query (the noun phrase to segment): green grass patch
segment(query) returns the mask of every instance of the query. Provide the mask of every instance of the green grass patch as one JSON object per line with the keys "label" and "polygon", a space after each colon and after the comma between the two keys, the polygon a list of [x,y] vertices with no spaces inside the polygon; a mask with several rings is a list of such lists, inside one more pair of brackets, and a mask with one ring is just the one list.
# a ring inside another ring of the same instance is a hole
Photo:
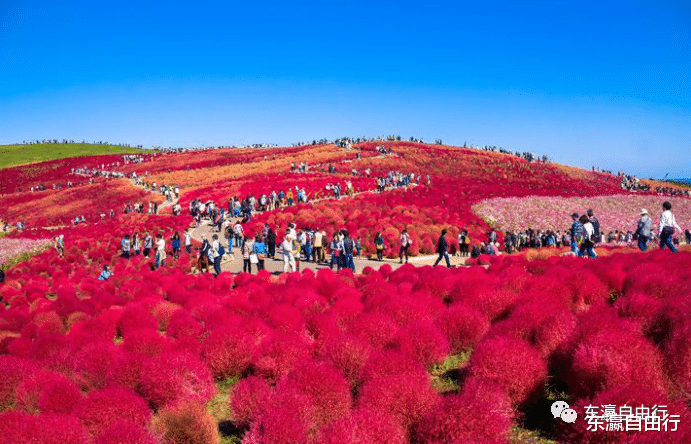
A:
{"label": "green grass patch", "polygon": [[529,430],[518,426],[514,426],[511,430],[510,435],[510,442],[518,444],[557,444],[557,441],[546,438],[539,433],[541,432],[534,430]]}
{"label": "green grass patch", "polygon": [[438,392],[443,393],[451,391],[458,391],[464,378],[465,367],[467,366],[472,350],[469,349],[457,354],[449,355],[444,362],[433,367],[430,372],[433,386]]}
{"label": "green grass patch", "polygon": [[83,143],[70,143],[66,144],[58,143],[56,144],[7,145],[0,145],[0,169],[39,162],[72,157],[111,154],[140,153],[151,153],[155,151],[111,145]]}
{"label": "green grass patch", "polygon": [[239,444],[242,439],[241,431],[235,429],[232,425],[232,415],[230,409],[230,391],[235,384],[239,381],[239,378],[227,378],[216,383],[217,393],[211,401],[207,405],[207,410],[219,425],[220,439],[220,444]]}

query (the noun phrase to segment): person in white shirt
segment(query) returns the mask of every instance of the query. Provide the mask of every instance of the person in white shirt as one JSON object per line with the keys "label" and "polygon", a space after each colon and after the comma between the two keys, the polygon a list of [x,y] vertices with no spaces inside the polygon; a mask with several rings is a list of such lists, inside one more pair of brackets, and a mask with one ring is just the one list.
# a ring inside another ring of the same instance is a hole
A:
{"label": "person in white shirt", "polygon": [[578,257],[584,257],[587,251],[588,256],[593,258],[597,258],[597,255],[594,250],[594,243],[592,239],[595,232],[594,226],[586,215],[582,215],[578,221],[583,225],[583,236],[581,244],[578,251]]}
{"label": "person in white shirt", "polygon": [[408,252],[411,242],[410,237],[408,234],[406,229],[404,229],[401,234],[400,239],[401,245],[399,255],[399,263],[403,263],[403,257],[405,254],[406,264],[408,261],[409,254]]}
{"label": "person in white shirt", "polygon": [[188,254],[191,254],[191,244],[192,246],[191,240],[191,236],[189,232],[189,228],[185,230],[184,240],[185,248]]}
{"label": "person in white shirt", "polygon": [[681,232],[684,231],[679,227],[671,210],[672,206],[668,200],[663,203],[663,212],[659,220],[658,233],[660,240],[659,246],[662,250],[666,245],[673,252],[677,253],[677,249],[673,243],[673,237],[677,229]]}
{"label": "person in white shirt", "polygon": [[234,230],[235,239],[236,243],[235,246],[240,248],[242,243],[244,232],[243,228],[239,221],[237,221],[234,226],[233,230]]}
{"label": "person in white shirt", "polygon": [[156,268],[159,268],[161,266],[165,266],[165,260],[166,256],[165,247],[165,241],[162,235],[158,233],[156,244],[157,251],[156,256]]}
{"label": "person in white shirt", "polygon": [[284,272],[289,272],[287,271],[296,272],[296,265],[293,247],[293,240],[288,236],[287,232],[281,245],[284,263]]}

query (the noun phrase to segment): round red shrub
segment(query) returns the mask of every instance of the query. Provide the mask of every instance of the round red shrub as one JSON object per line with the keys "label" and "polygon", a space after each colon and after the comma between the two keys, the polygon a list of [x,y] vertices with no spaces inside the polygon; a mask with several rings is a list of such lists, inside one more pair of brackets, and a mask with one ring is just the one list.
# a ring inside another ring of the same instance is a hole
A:
{"label": "round red shrub", "polygon": [[514,404],[520,404],[526,401],[541,388],[547,376],[547,365],[540,355],[538,350],[523,340],[505,337],[495,337],[485,339],[478,343],[470,359],[469,368],[470,375],[487,380],[495,384],[506,392]]}
{"label": "round red shrub", "polygon": [[427,368],[444,361],[449,351],[449,345],[447,339],[435,325],[429,321],[413,322],[400,331],[396,341],[399,349]]}
{"label": "round red shrub", "polygon": [[354,382],[359,380],[372,351],[372,347],[364,341],[349,335],[344,335],[331,340],[325,347],[322,357],[340,371],[349,381]]}
{"label": "round red shrub", "polygon": [[26,375],[30,374],[38,370],[38,365],[34,362],[13,356],[0,356],[0,382],[0,407],[9,406],[14,402],[17,388],[20,384]]}
{"label": "round red shrub", "polygon": [[272,395],[273,389],[265,379],[254,376],[250,376],[239,381],[235,386],[233,390],[230,402],[230,408],[233,415],[233,422],[239,427],[248,427],[260,414]]}
{"label": "round red shrub", "polygon": [[275,381],[286,375],[294,369],[297,364],[306,360],[310,357],[313,345],[313,341],[303,335],[295,333],[287,334],[271,334],[263,340],[260,346],[254,362],[254,366],[257,370],[258,374]]}
{"label": "round red shrub", "polygon": [[489,328],[489,321],[481,312],[462,303],[455,303],[445,310],[441,312],[437,318],[436,323],[439,328],[449,342],[449,348],[451,353],[458,353],[471,347],[483,337]]}
{"label": "round red shrub", "polygon": [[618,387],[628,384],[632,381],[655,390],[665,392],[666,378],[662,368],[662,358],[656,347],[639,334],[628,334],[624,332],[607,331],[586,339],[577,345],[573,354],[572,370],[569,375],[570,387],[577,396],[591,396],[596,392],[603,389]]}
{"label": "round red shrub", "polygon": [[315,444],[404,444],[408,442],[406,432],[391,415],[376,410],[364,408],[358,408],[353,411],[351,416],[343,418],[320,430],[315,440]]}
{"label": "round red shrub", "polygon": [[254,351],[256,348],[256,339],[241,327],[231,326],[222,328],[217,328],[213,330],[202,346],[201,357],[211,371],[214,377],[219,380],[229,377],[238,377],[249,368]]}
{"label": "round red shrub", "polygon": [[159,442],[151,431],[139,424],[128,419],[124,419],[114,423],[109,427],[95,440],[95,444],[158,444]]}
{"label": "round red shrub", "polygon": [[144,361],[141,371],[140,391],[143,396],[157,409],[175,402],[187,399],[204,403],[210,400],[215,393],[215,388],[212,375],[208,368],[196,358],[190,355],[166,353]]}
{"label": "round red shrub", "polygon": [[350,386],[341,373],[330,365],[322,362],[308,361],[292,372],[276,386],[276,392],[296,392],[308,396],[313,407],[313,419],[315,427],[319,428],[347,415],[350,409],[352,401]]}
{"label": "round red shrub", "polygon": [[378,377],[367,380],[362,386],[358,402],[359,407],[383,411],[393,416],[402,427],[410,433],[418,426],[436,405],[439,400],[439,395],[432,387],[430,377],[425,373],[416,373],[412,374],[400,373],[384,377]]}
{"label": "round red shrub", "polygon": [[114,424],[122,419],[126,419],[142,426],[147,425],[151,418],[152,413],[144,399],[128,389],[121,387],[117,388],[113,387],[91,392],[78,408],[76,413],[84,427],[90,432],[93,437],[97,437]]}
{"label": "round red shrub", "polygon": [[55,372],[43,371],[37,371],[27,375],[17,389],[15,407],[30,413],[44,413],[67,414],[72,413],[77,405],[82,401],[83,397],[78,387],[63,375]]}

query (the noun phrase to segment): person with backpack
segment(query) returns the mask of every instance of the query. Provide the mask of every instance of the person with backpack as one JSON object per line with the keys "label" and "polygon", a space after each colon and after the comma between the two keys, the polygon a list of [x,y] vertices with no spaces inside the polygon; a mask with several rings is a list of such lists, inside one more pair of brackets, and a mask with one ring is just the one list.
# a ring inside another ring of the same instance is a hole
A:
{"label": "person with backpack", "polygon": [[408,251],[411,244],[412,243],[410,237],[407,232],[407,229],[404,229],[401,234],[400,239],[401,244],[399,254],[399,263],[403,264],[403,257],[405,254],[406,262],[408,264],[409,256]]}
{"label": "person with backpack", "polygon": [[257,258],[257,270],[259,271],[265,269],[265,258],[267,254],[267,249],[266,245],[263,240],[259,235],[255,235],[255,240],[253,246],[253,252]]}
{"label": "person with backpack", "polygon": [[126,234],[123,238],[121,242],[122,256],[123,258],[128,259],[130,258],[130,235]]}
{"label": "person with backpack", "polygon": [[674,215],[671,211],[672,205],[668,200],[663,203],[663,212],[659,220],[658,231],[658,235],[660,239],[660,248],[664,249],[666,245],[671,251],[676,253],[678,249],[674,246],[673,237],[677,229],[681,232],[684,232],[677,223]]}
{"label": "person with backpack", "polygon": [[253,246],[250,240],[249,236],[244,236],[243,244],[241,248],[243,260],[243,272],[251,273],[251,260],[250,255],[252,252]]}
{"label": "person with backpack", "polygon": [[583,233],[582,239],[579,247],[578,254],[579,257],[583,257],[587,253],[589,257],[593,258],[597,258],[597,256],[593,249],[595,245],[593,241],[594,232],[594,228],[592,224],[589,220],[587,215],[581,215],[579,221],[582,225]]}
{"label": "person with backpack", "polygon": [[349,235],[348,231],[344,230],[343,231],[342,251],[343,255],[343,266],[346,268],[350,268],[355,274],[355,268],[353,258],[353,251],[355,247],[355,243],[353,239]]}
{"label": "person with backpack", "polygon": [[593,227],[594,231],[594,235],[593,235],[591,240],[595,243],[599,242],[601,238],[600,225],[599,221],[595,215],[594,217],[594,212],[591,208],[587,210],[587,215],[589,220]]}
{"label": "person with backpack", "polygon": [[448,245],[445,236],[447,233],[447,229],[442,229],[437,245],[437,252],[439,255],[433,266],[436,267],[443,257],[446,262],[447,268],[451,268],[448,252],[447,253]]}
{"label": "person with backpack", "polygon": [[642,208],[640,213],[640,217],[641,216],[637,222],[637,228],[634,237],[637,241],[638,247],[641,251],[645,251],[649,248],[647,244],[652,235],[652,220],[649,216],[647,209]]}
{"label": "person with backpack", "polygon": [[572,253],[577,253],[578,244],[580,243],[582,236],[583,231],[583,227],[579,220],[579,216],[578,213],[572,213],[572,221],[573,219],[572,225],[570,229],[570,234],[571,238],[570,245]]}
{"label": "person with backpack", "polygon": [[374,242],[376,250],[377,259],[378,261],[382,261],[383,259],[383,255],[385,247],[385,245],[383,237],[381,233],[382,232],[377,232],[374,239]]}
{"label": "person with backpack", "polygon": [[233,232],[233,228],[230,223],[230,221],[226,220],[223,224],[223,235],[228,245],[228,252],[231,256],[232,254],[233,242],[234,233]]}

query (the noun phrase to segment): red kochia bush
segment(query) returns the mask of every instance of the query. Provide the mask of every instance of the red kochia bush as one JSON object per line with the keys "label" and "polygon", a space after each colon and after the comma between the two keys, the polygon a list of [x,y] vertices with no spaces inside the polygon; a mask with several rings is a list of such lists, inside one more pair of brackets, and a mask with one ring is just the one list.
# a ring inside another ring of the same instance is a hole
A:
{"label": "red kochia bush", "polygon": [[166,353],[144,361],[141,373],[141,394],[157,408],[179,401],[188,399],[200,402],[208,402],[215,393],[215,388],[212,375],[208,368],[196,358],[190,355]]}
{"label": "red kochia bush", "polygon": [[486,339],[478,343],[471,357],[469,366],[472,377],[483,379],[495,384],[506,392],[514,404],[520,404],[526,401],[539,389],[546,379],[547,375],[547,363],[542,359],[538,350],[523,340],[505,337],[495,337]]}
{"label": "red kochia bush", "polygon": [[216,422],[206,410],[203,404],[191,400],[186,400],[180,403],[167,407],[160,412],[157,419],[157,426],[163,433],[163,439],[167,442],[179,444],[217,444],[219,441],[218,428]]}
{"label": "red kochia bush", "polygon": [[29,374],[22,382],[17,389],[16,402],[16,407],[30,413],[46,413],[67,414],[72,413],[75,408],[83,399],[81,392],[77,386],[63,375],[58,373],[45,371],[38,371]]}
{"label": "red kochia bush", "polygon": [[0,413],[0,444],[34,443],[47,444],[87,444],[91,443],[87,432],[75,417],[71,416],[46,414],[37,416],[14,412]]}
{"label": "red kochia bush", "polygon": [[98,341],[84,347],[77,356],[74,369],[75,380],[83,387],[89,390],[100,389],[105,388],[107,374],[111,368],[114,360],[119,356],[120,351],[112,342]]}
{"label": "red kochia bush", "polygon": [[285,390],[274,394],[245,436],[243,442],[255,444],[303,444],[308,442],[315,433],[314,409],[308,396],[300,393]]}
{"label": "red kochia bush", "polygon": [[264,339],[260,345],[259,352],[254,364],[259,374],[271,380],[277,380],[286,375],[299,363],[308,359],[313,345],[308,338],[301,334],[292,333],[290,334],[273,334]]}
{"label": "red kochia bush", "polygon": [[432,387],[430,377],[425,373],[404,374],[404,373],[383,377],[374,378],[366,381],[363,385],[360,393],[359,402],[360,407],[379,410],[394,416],[399,424],[405,428],[408,432],[412,432],[436,405],[439,400],[439,395]]}
{"label": "red kochia bush", "polygon": [[578,344],[573,354],[573,362],[569,380],[572,381],[570,385],[576,394],[582,396],[589,396],[604,388],[616,388],[634,381],[641,385],[664,393],[666,381],[662,367],[662,359],[660,353],[654,345],[641,336],[620,331],[605,331],[595,336],[587,338]]}
{"label": "red kochia bush", "polygon": [[358,381],[369,358],[372,348],[369,344],[362,340],[348,335],[343,335],[327,343],[322,357],[329,362],[335,367],[341,371],[346,378],[352,382]]}
{"label": "red kochia bush", "polygon": [[494,404],[486,404],[481,400],[465,395],[451,395],[444,398],[441,404],[435,407],[421,424],[417,431],[419,442],[427,444],[450,444],[459,442],[478,443],[509,443],[508,437],[511,425],[511,418],[502,412]]}
{"label": "red kochia bush", "polygon": [[98,436],[115,423],[125,418],[142,426],[146,426],[151,418],[151,412],[143,399],[127,388],[108,388],[103,390],[91,392],[78,408],[77,414],[81,422],[94,437]]}
{"label": "red kochia bush", "polygon": [[36,372],[38,367],[36,363],[17,357],[6,355],[0,357],[0,383],[0,407],[9,405],[14,402],[17,388],[26,375]]}
{"label": "red kochia bush", "polygon": [[315,444],[404,444],[408,442],[405,431],[392,416],[377,410],[362,408],[358,408],[353,411],[351,416],[338,420],[318,433]]}
{"label": "red kochia bush", "polygon": [[95,440],[95,444],[156,444],[159,442],[149,430],[141,425],[130,420],[124,419],[113,424],[108,428]]}
{"label": "red kochia bush", "polygon": [[412,323],[400,331],[397,341],[399,348],[405,353],[413,358],[427,368],[433,365],[444,361],[449,351],[449,345],[447,339],[433,323],[428,321],[421,321]]}
{"label": "red kochia bush", "polygon": [[227,327],[214,329],[204,343],[202,347],[202,359],[212,372],[214,377],[218,380],[230,377],[238,377],[249,368],[255,347],[255,338],[242,328],[235,326],[229,326]]}
{"label": "red kochia bush", "polygon": [[280,392],[295,392],[307,395],[313,408],[313,419],[316,429],[347,415],[352,403],[350,387],[341,373],[329,364],[312,361],[308,361],[291,373],[277,385],[276,390]]}
{"label": "red kochia bush", "polygon": [[472,346],[482,338],[489,328],[489,322],[487,318],[477,310],[461,303],[456,303],[440,313],[436,321],[437,325],[445,336],[449,343],[450,353],[458,353]]}
{"label": "red kochia bush", "polygon": [[269,384],[265,379],[254,376],[249,376],[234,386],[230,402],[230,406],[235,425],[239,427],[248,427],[261,412],[266,405],[272,395],[273,390]]}

